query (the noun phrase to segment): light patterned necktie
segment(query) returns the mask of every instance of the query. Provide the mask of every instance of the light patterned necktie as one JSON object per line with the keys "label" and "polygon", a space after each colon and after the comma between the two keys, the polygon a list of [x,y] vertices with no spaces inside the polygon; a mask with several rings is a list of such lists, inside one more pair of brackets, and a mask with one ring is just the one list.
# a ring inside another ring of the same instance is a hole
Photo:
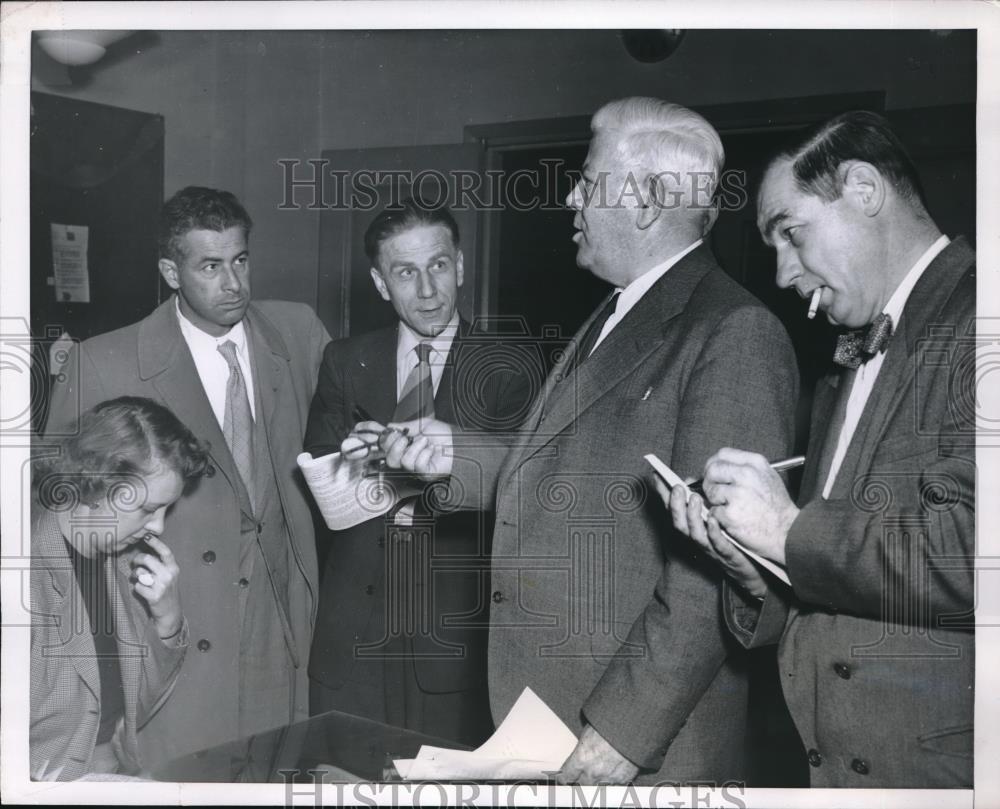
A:
{"label": "light patterned necktie", "polygon": [[429,342],[421,342],[415,348],[419,362],[408,376],[405,382],[393,415],[393,422],[411,421],[422,418],[434,418],[434,394],[429,359],[432,348]]}
{"label": "light patterned necktie", "polygon": [[223,432],[237,469],[244,483],[251,505],[254,505],[253,444],[253,422],[246,384],[236,354],[236,345],[232,340],[228,340],[218,346],[218,350],[225,359],[229,367],[229,378],[227,383]]}
{"label": "light patterned necktie", "polygon": [[850,369],[856,369],[879,353],[885,350],[889,340],[893,333],[894,325],[890,315],[883,312],[866,328],[849,331],[839,336],[833,359],[834,363]]}

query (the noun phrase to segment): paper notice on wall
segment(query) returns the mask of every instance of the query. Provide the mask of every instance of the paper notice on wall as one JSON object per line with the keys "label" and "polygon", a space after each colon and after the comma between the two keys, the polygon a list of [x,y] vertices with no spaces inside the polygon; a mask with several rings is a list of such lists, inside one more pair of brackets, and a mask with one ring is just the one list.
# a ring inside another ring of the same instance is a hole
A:
{"label": "paper notice on wall", "polygon": [[56,224],[51,223],[53,266],[56,300],[60,302],[90,302],[90,292],[87,254],[88,250],[89,228],[85,226]]}

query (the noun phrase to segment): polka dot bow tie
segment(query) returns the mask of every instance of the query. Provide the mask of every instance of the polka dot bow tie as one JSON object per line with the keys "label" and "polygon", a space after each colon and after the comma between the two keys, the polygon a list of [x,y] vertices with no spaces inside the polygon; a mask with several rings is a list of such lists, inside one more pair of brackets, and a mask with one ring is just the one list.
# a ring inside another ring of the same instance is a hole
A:
{"label": "polka dot bow tie", "polygon": [[834,363],[850,369],[856,369],[862,364],[884,350],[893,332],[893,324],[891,316],[886,313],[881,313],[868,327],[847,332],[839,336],[833,358]]}

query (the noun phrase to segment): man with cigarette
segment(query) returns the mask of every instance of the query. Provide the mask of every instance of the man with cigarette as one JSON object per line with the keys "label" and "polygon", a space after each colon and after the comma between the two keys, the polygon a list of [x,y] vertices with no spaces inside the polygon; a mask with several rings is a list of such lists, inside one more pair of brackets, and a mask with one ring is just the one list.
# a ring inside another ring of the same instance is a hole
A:
{"label": "man with cigarette", "polygon": [[74,432],[79,413],[102,401],[124,395],[147,397],[168,406],[195,435],[210,444],[211,463],[196,489],[178,501],[171,512],[169,542],[182,574],[180,599],[190,625],[191,648],[169,700],[137,733],[144,762],[152,769],[173,758],[308,717],[306,669],[317,604],[318,575],[313,524],[296,464],[323,350],[330,337],[308,305],[276,300],[252,301],[249,256],[250,216],[232,193],[191,185],[166,201],[160,218],[159,273],[176,293],[140,322],[86,341],[71,352],[65,372],[54,386],[46,437]]}
{"label": "man with cigarette", "polygon": [[[491,515],[480,512],[451,513],[429,486],[422,497],[409,499],[389,514],[330,535],[310,665],[312,713],[339,710],[468,745],[478,745],[492,733],[485,666]],[[512,428],[526,415],[529,375],[497,358],[494,344],[460,317],[456,303],[466,274],[457,225],[447,208],[413,196],[377,214],[364,235],[375,290],[399,315],[395,326],[332,342],[325,352],[303,446],[315,456],[337,451],[357,422],[442,418],[479,433]]]}
{"label": "man with cigarette", "polygon": [[552,373],[525,424],[507,453],[480,447],[459,429],[440,423],[425,426],[413,442],[396,432],[385,440],[388,463],[427,474],[449,476],[456,503],[496,503],[490,625],[490,695],[495,721],[503,718],[526,686],[532,688],[580,738],[561,770],[560,781],[581,783],[724,782],[743,778],[747,683],[741,655],[732,653],[720,613],[719,572],[672,531],[662,505],[648,497],[646,453],[655,453],[681,472],[695,473],[719,447],[744,438],[768,455],[784,457],[791,443],[797,372],[788,336],[768,310],[722,271],[703,240],[716,219],[711,199],[724,161],[721,139],[704,117],[682,107],[652,98],[626,98],[607,104],[592,117],[593,137],[580,180],[566,199],[573,211],[578,265],[616,287],[584,325]]}
{"label": "man with cigarette", "polygon": [[[707,461],[702,487],[711,516],[702,520],[702,498],[676,485],[668,497],[674,524],[716,558],[740,587],[726,587],[726,618],[733,633],[746,647],[779,641],[779,664],[785,697],[807,752],[812,785],[834,787],[971,787],[973,774],[975,390],[975,255],[964,238],[947,239],[927,213],[915,167],[884,119],[868,112],[839,115],[791,144],[771,162],[758,195],[758,223],[763,239],[777,251],[777,284],[794,289],[845,330],[833,359],[840,368],[818,384],[802,489],[796,506],[763,455],[725,447]],[[787,570],[790,588],[765,575],[727,540],[723,530],[752,551]]]}

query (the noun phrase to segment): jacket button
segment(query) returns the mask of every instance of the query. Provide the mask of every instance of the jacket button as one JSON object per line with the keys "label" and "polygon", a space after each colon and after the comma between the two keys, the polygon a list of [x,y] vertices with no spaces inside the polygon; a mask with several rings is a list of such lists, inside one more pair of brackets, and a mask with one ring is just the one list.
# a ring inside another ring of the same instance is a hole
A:
{"label": "jacket button", "polygon": [[865,760],[856,758],[851,763],[851,768],[857,773],[861,775],[865,775],[869,774],[869,765]]}
{"label": "jacket button", "polygon": [[259,537],[262,534],[263,528],[263,523],[257,523],[256,528],[256,532]]}
{"label": "jacket button", "polygon": [[815,749],[810,749],[807,754],[808,761],[811,766],[816,767],[820,766],[822,762],[822,757],[820,753]]}
{"label": "jacket button", "polygon": [[216,560],[216,553],[210,550],[203,553],[202,556],[203,562],[208,565],[213,564]]}
{"label": "jacket button", "polygon": [[835,663],[832,668],[840,678],[847,680],[851,678],[851,672],[849,667],[842,663]]}
{"label": "jacket button", "polygon": [[207,652],[211,647],[211,643],[206,639],[200,639],[197,644],[198,650],[202,652]]}
{"label": "jacket button", "polygon": [[216,470],[214,465],[208,464],[205,470],[205,475],[208,477],[212,477],[216,474]]}
{"label": "jacket button", "polygon": [[493,602],[498,604],[504,601],[504,594],[498,590],[493,592],[491,597]]}
{"label": "jacket button", "polygon": [[374,592],[374,586],[370,584],[368,584],[365,588],[365,593],[371,596]]}
{"label": "jacket button", "polygon": [[241,588],[247,588],[249,584],[249,580],[244,577],[239,579],[238,584]]}

